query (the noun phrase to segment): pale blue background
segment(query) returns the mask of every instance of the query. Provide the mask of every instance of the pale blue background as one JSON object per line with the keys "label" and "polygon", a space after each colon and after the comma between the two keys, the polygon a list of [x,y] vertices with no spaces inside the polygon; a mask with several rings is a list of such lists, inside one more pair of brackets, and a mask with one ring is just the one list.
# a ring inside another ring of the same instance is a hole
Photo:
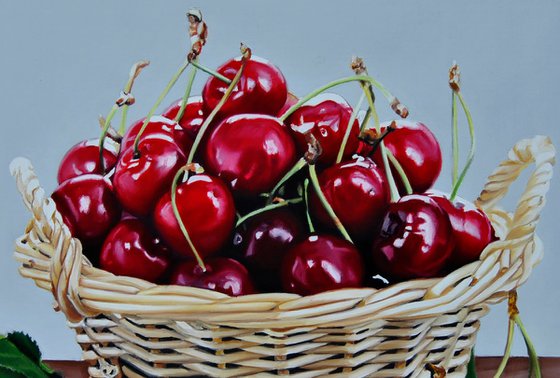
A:
{"label": "pale blue background", "polygon": [[[450,155],[450,98],[446,73],[454,58],[462,65],[464,94],[471,107],[478,134],[478,153],[461,195],[472,200],[484,184],[485,178],[517,140],[539,133],[550,135],[557,143],[560,139],[558,113],[560,74],[560,2],[550,1],[529,2],[515,1],[424,1],[420,2],[384,1],[172,1],[14,1],[0,0],[0,112],[1,116],[0,155],[1,192],[0,305],[0,332],[17,329],[33,334],[48,359],[79,359],[81,354],[62,315],[51,311],[52,296],[18,275],[16,262],[12,259],[13,240],[22,233],[29,216],[6,169],[11,159],[19,154],[31,158],[46,190],[54,190],[57,163],[69,146],[82,139],[97,136],[97,114],[106,114],[125,81],[132,62],[146,58],[153,62],[143,73],[134,91],[138,102],[130,111],[132,121],[144,115],[183,59],[187,44],[185,11],[192,6],[202,7],[210,28],[209,43],[204,52],[203,63],[215,67],[238,52],[239,41],[245,41],[256,54],[270,59],[282,69],[293,92],[301,95],[330,80],[350,74],[348,66],[352,54],[364,57],[371,71],[411,108],[411,117],[423,121],[434,130],[448,159]],[[547,249],[544,262],[520,291],[520,310],[541,355],[560,355],[558,324],[560,276],[558,215],[560,211],[559,186],[556,178],[538,229]],[[477,349],[477,354],[500,355],[505,341],[506,317],[505,306],[499,305],[484,319]],[[360,92],[356,86],[347,86],[338,91],[354,104]],[[449,191],[449,158],[445,163],[438,187]],[[512,353],[525,354],[522,340],[518,337]],[[166,104],[182,94],[182,84],[173,91]],[[195,89],[199,91],[205,76],[200,75]],[[381,109],[382,118],[392,117],[385,108]],[[515,202],[506,201],[510,209]]]}

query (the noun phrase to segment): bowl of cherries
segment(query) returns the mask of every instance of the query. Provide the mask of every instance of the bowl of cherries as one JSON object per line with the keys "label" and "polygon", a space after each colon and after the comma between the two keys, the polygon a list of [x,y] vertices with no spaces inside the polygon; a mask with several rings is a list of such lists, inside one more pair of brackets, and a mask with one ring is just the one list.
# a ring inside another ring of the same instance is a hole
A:
{"label": "bowl of cherries", "polygon": [[[199,53],[205,39],[200,39],[145,117],[127,124],[127,109],[135,102],[131,90],[147,60],[133,65],[128,82],[106,118],[101,120],[99,137],[77,142],[59,162],[58,185],[49,197],[39,198],[29,164],[19,158],[11,166],[28,206],[34,210],[34,222],[18,242],[16,255],[23,263],[22,274],[47,283],[70,320],[104,317],[116,327],[118,322],[111,313],[133,320],[136,335],[145,324],[137,316],[187,322],[170,327],[167,334],[146,336],[148,339],[176,337],[170,330],[202,341],[184,348],[221,351],[209,356],[184,355],[201,362],[181,367],[172,359],[162,362],[150,357],[150,366],[219,376],[219,371],[236,371],[242,376],[272,370],[292,374],[316,371],[318,375],[354,373],[361,377],[386,368],[396,375],[421,371],[429,361],[432,370],[441,365],[449,372],[462,372],[475,336],[465,336],[464,343],[457,343],[463,331],[476,328],[487,301],[507,298],[539,260],[540,247],[533,232],[544,199],[555,153],[550,141],[543,137],[522,141],[492,175],[478,200],[473,203],[457,195],[474,157],[475,140],[472,118],[461,91],[458,66],[454,64],[449,72],[449,84],[453,95],[453,139],[452,186],[448,192],[434,190],[443,162],[437,138],[425,122],[410,120],[408,108],[366,71],[365,63],[357,57],[351,63],[352,75],[335,80],[302,96],[290,92],[286,78],[275,64],[254,55],[249,47],[241,45],[241,56],[229,59],[215,70],[202,65]],[[430,340],[439,340],[435,334],[425,335],[419,319],[450,319],[458,334],[442,333],[441,340],[454,341],[453,346],[383,345],[402,337],[414,341],[420,333]],[[533,161],[537,167],[515,213],[508,213],[495,206],[510,184]],[[459,104],[467,119],[471,142],[463,168],[459,169],[458,122]],[[183,98],[170,103],[162,112],[160,107],[170,89],[187,68],[191,69]],[[355,85],[361,96],[355,107],[335,92],[339,85]],[[395,113],[395,119],[381,122],[375,108],[382,99]],[[196,70],[208,74],[201,94],[191,93]],[[371,355],[377,344],[394,359],[378,360]],[[111,342],[114,349],[131,342],[123,333]],[[115,355],[146,372],[123,356],[132,354],[125,348]],[[120,129],[111,126],[116,113],[121,113]],[[113,361],[103,352],[96,352],[95,359]],[[438,357],[443,349],[456,353],[449,358]],[[420,365],[413,357],[428,349]],[[402,334],[390,332],[408,321]],[[61,260],[57,263],[39,264],[40,259]],[[91,335],[88,346],[100,341]],[[248,355],[234,359],[240,349]],[[227,337],[235,346],[224,347]],[[242,329],[253,335],[241,338]],[[181,345],[163,347],[177,351]],[[272,368],[254,361],[270,362]],[[83,323],[80,329],[96,328]],[[220,356],[233,356],[225,363]]]}

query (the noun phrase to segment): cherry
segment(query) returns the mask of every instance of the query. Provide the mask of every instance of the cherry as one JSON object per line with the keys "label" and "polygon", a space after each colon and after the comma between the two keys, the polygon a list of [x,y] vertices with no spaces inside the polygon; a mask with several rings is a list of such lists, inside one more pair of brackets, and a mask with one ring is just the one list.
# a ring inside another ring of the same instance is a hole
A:
{"label": "cherry", "polygon": [[236,296],[252,294],[255,292],[253,284],[247,270],[242,264],[235,260],[230,258],[217,257],[209,259],[205,262],[206,268],[206,272],[194,261],[186,261],[181,263],[173,270],[169,283],[176,285],[189,286],[217,291],[232,296]]}
{"label": "cherry", "polygon": [[206,168],[230,184],[235,194],[241,197],[255,196],[261,193],[270,191],[274,186],[295,163],[295,146],[289,132],[283,124],[275,117],[264,115],[243,114],[227,118],[219,124],[209,137],[204,152],[204,159],[206,163]]}
{"label": "cherry", "polygon": [[[287,118],[285,122],[293,132],[297,147],[300,154],[304,153],[307,149],[307,143],[306,134],[311,132],[319,142],[322,148],[322,153],[318,160],[319,166],[325,166],[332,165],[336,160],[340,146],[344,138],[345,131],[349,124],[353,112],[352,108],[342,97],[332,94],[322,94],[315,97],[297,110]],[[358,147],[359,123],[356,119],[352,126],[350,136],[344,150],[343,159],[351,157]]]}
{"label": "cherry", "polygon": [[442,269],[450,257],[455,244],[450,223],[447,215],[433,199],[425,195],[414,194],[401,197],[397,202],[391,203],[383,220],[380,232],[371,249],[372,259],[379,272],[390,280],[401,281],[410,279],[435,277],[441,273]]}
{"label": "cherry", "polygon": [[[65,155],[62,159],[60,163],[57,176],[57,180],[59,184],[71,178],[82,175],[91,173],[103,175],[106,172],[101,172],[100,162],[99,139],[92,139],[82,141],[73,146]],[[110,171],[117,161],[118,149],[112,142],[106,141],[103,152],[104,166],[106,171]]]}
{"label": "cherry", "polygon": [[[247,62],[242,76],[233,93],[218,113],[218,118],[222,119],[235,114],[252,113],[276,115],[286,102],[287,98],[287,86],[285,78],[279,70],[269,62],[261,58],[253,56]],[[226,83],[215,77],[210,77],[203,88],[202,95],[205,115],[209,113],[219,103],[229,84]],[[217,72],[231,80],[241,67],[241,56],[230,60],[217,69]]]}
{"label": "cherry", "polygon": [[[188,99],[183,115],[178,123],[186,132],[190,137],[190,138],[194,140],[204,121],[205,117],[203,109],[203,102],[201,96],[193,96]],[[177,116],[182,104],[182,99],[179,99],[167,108],[162,114],[162,116],[171,119],[175,119]]]}
{"label": "cherry", "polygon": [[335,289],[361,287],[364,280],[364,263],[359,251],[349,242],[331,235],[317,235],[313,234],[293,246],[284,259],[282,266],[282,282],[284,290],[304,296]]}
{"label": "cherry", "polygon": [[[321,190],[337,216],[353,239],[364,240],[376,231],[384,215],[389,202],[389,192],[387,183],[379,168],[368,158],[358,157],[349,161],[343,162],[327,168],[318,175]],[[315,191],[310,191],[310,210],[313,216],[323,225],[334,229],[333,221],[326,211],[317,196]]]}
{"label": "cherry", "polygon": [[184,154],[170,137],[159,136],[141,140],[139,144],[139,156],[135,156],[133,147],[126,149],[121,155],[117,164],[113,180],[116,194],[124,209],[136,216],[143,217],[148,215],[164,192],[169,189],[175,173],[186,161]]}
{"label": "cherry", "polygon": [[62,216],[64,222],[68,227],[72,235],[84,243],[89,244],[102,240],[119,220],[121,214],[121,210],[109,179],[97,174],[86,174],[68,179],[58,186],[51,196],[56,204],[57,209]]}
{"label": "cherry", "polygon": [[[192,145],[192,140],[188,132],[177,124],[176,122],[162,116],[152,116],[144,131],[141,136],[141,140],[144,140],[154,138],[161,138],[168,139],[175,142],[184,154],[188,153]],[[121,153],[133,147],[134,145],[135,139],[140,131],[145,118],[144,118],[137,121],[130,126],[123,137],[121,144]]]}
{"label": "cherry", "polygon": [[237,228],[233,239],[233,243],[235,247],[234,256],[242,260],[246,265],[260,288],[264,291],[280,291],[280,273],[278,268],[290,247],[300,240],[304,236],[305,229],[301,219],[291,209],[279,208],[259,214],[248,220]]}
{"label": "cherry", "polygon": [[127,219],[118,223],[110,232],[105,241],[101,250],[100,261],[100,267],[114,274],[139,278],[155,283],[158,283],[166,273],[171,264],[170,254],[168,249],[153,233],[144,223],[136,219]]}
{"label": "cherry", "polygon": [[[220,179],[204,174],[191,175],[186,182],[177,186],[176,201],[179,214],[198,253],[203,257],[216,253],[223,247],[230,238],[233,230],[235,218],[235,208],[232,196],[227,187]],[[172,207],[170,190],[160,198],[154,210],[153,217],[154,224],[159,233],[174,252],[184,257],[193,258],[193,252],[186,241],[177,221]]]}
{"label": "cherry", "polygon": [[451,225],[453,238],[456,242],[449,264],[450,268],[456,268],[477,260],[486,246],[497,239],[494,232],[491,222],[483,211],[477,208],[470,202],[457,196],[453,202],[444,193],[429,193],[428,195],[448,214]]}
{"label": "cherry", "polygon": [[285,103],[282,108],[278,111],[277,116],[278,117],[282,116],[284,113],[299,101],[298,97],[293,94],[289,92],[288,93],[287,98]]}
{"label": "cherry", "polygon": [[[391,124],[396,128],[383,139],[385,146],[391,152],[402,167],[410,183],[414,193],[422,193],[431,188],[437,179],[441,170],[442,162],[441,150],[438,141],[430,130],[423,123],[401,119],[390,123],[385,123],[381,125],[381,132],[384,132],[387,127]],[[373,155],[373,159],[378,165],[383,166],[380,152],[378,147]],[[392,169],[393,174],[402,193],[403,185],[396,170]]]}

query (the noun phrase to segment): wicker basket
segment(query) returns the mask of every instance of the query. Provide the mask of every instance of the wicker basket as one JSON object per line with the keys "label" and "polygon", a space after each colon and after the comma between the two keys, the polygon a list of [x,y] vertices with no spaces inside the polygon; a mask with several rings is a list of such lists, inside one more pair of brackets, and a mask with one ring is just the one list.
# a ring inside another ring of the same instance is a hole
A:
{"label": "wicker basket", "polygon": [[[490,177],[476,204],[489,215],[500,239],[487,247],[480,260],[463,267],[442,278],[407,281],[379,290],[368,288],[339,290],[306,297],[283,293],[251,295],[233,298],[213,291],[177,286],[158,286],[142,280],[116,276],[94,267],[82,256],[80,241],[72,238],[53,202],[40,186],[29,162],[20,158],[13,161],[11,169],[26,205],[33,215],[24,235],[16,241],[15,258],[22,263],[19,273],[34,280],[38,286],[52,292],[56,301],[56,309],[64,312],[83,350],[83,358],[90,362],[89,374],[93,377],[135,376],[178,377],[205,375],[217,377],[250,376],[268,377],[282,375],[301,377],[333,376],[340,377],[429,377],[428,363],[443,367],[449,377],[464,376],[479,325],[479,319],[488,312],[488,305],[501,301],[527,279],[533,268],[542,259],[542,245],[534,231],[544,204],[554,162],[555,150],[549,138],[538,136],[517,143]],[[514,213],[503,212],[496,205],[524,169],[532,163],[536,165]]]}

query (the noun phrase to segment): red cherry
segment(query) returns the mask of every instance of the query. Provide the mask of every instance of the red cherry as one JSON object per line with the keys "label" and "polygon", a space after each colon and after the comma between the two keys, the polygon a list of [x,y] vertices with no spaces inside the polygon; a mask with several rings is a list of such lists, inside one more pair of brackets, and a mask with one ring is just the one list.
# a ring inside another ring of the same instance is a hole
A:
{"label": "red cherry", "polygon": [[154,137],[141,140],[139,144],[139,157],[134,156],[134,148],[129,148],[123,152],[117,164],[113,180],[116,194],[124,209],[136,216],[141,217],[147,216],[153,209],[157,200],[162,196],[164,192],[170,189],[173,178],[178,169],[186,163],[186,159],[183,153],[175,143],[168,139]]}
{"label": "red cherry", "polygon": [[104,239],[111,229],[119,220],[121,213],[119,204],[113,190],[113,186],[107,178],[96,174],[87,174],[66,180],[52,193],[52,198],[65,223],[73,236],[79,239],[84,243],[94,243]]}
{"label": "red cherry", "polygon": [[150,229],[139,220],[135,219],[128,219],[120,222],[111,230],[104,243],[101,251],[100,262],[100,267],[116,275],[120,275],[134,277],[146,280],[154,283],[158,283],[167,271],[170,266],[171,259],[169,251],[153,233]]}
{"label": "red cherry", "polygon": [[[240,80],[231,96],[217,114],[218,119],[222,119],[228,116],[245,113],[254,113],[272,115],[276,115],[285,103],[287,98],[287,86],[285,78],[279,70],[269,62],[253,55],[250,60],[248,60]],[[221,100],[229,85],[217,78],[210,76],[203,89],[202,94],[205,114],[209,114]],[[241,65],[241,58],[238,57],[230,60],[216,70],[217,72],[230,79],[234,78]]]}
{"label": "red cherry", "polygon": [[298,97],[291,93],[288,93],[286,101],[282,108],[278,111],[277,116],[278,117],[282,116],[284,113],[299,101]]}
{"label": "red cherry", "polygon": [[[185,155],[189,152],[193,142],[188,132],[170,119],[160,116],[152,116],[150,120],[141,136],[141,140],[156,138],[162,138],[174,141]],[[137,121],[128,128],[121,142],[121,154],[134,146],[135,139],[140,131],[145,118],[144,118]]]}
{"label": "red cherry", "polygon": [[232,296],[236,296],[252,294],[255,292],[253,284],[247,270],[242,264],[235,260],[228,258],[217,257],[217,258],[208,259],[205,263],[206,267],[206,272],[194,261],[186,261],[179,264],[174,270],[171,275],[170,284],[194,287],[213,290]]}
{"label": "red cherry", "polygon": [[[86,174],[93,173],[103,175],[105,172],[101,172],[101,168],[99,165],[100,156],[99,145],[99,139],[92,139],[82,141],[72,147],[65,155],[61,161],[58,171],[57,180],[59,184],[70,178]],[[110,171],[117,161],[118,150],[112,142],[106,140],[103,153],[103,159],[106,172]]]}
{"label": "red cherry", "polygon": [[[321,94],[308,102],[289,116],[285,123],[291,128],[299,153],[302,154],[307,150],[308,143],[306,139],[306,133],[312,133],[314,137],[318,140],[322,148],[322,153],[318,160],[318,164],[325,166],[331,165],[335,162],[353,111],[351,106],[340,96],[332,94]],[[358,145],[359,123],[356,119],[352,126],[350,135],[344,151],[343,160],[350,157],[356,152]]]}
{"label": "red cherry", "polygon": [[372,247],[372,256],[375,266],[381,274],[392,280],[401,281],[410,279],[435,277],[439,274],[451,255],[455,242],[452,237],[451,226],[447,215],[434,200],[425,195],[414,194],[401,197],[398,202],[391,203],[383,221],[380,232]]}
{"label": "red cherry", "polygon": [[233,242],[235,247],[234,255],[243,261],[250,270],[258,285],[265,291],[280,291],[280,273],[278,268],[290,247],[300,240],[305,232],[305,228],[300,218],[291,209],[280,208],[262,213],[250,219],[240,226],[235,233]]}
{"label": "red cherry", "polygon": [[[383,139],[385,145],[393,154],[402,167],[410,183],[414,193],[422,193],[431,188],[437,179],[441,170],[442,162],[441,150],[438,141],[428,127],[419,122],[404,120],[395,121],[396,128]],[[373,155],[373,159],[381,168],[383,165],[380,151],[378,148]],[[403,185],[396,170],[393,169],[393,175],[397,181],[402,193]],[[383,123],[381,129],[382,133],[390,123]]]}
{"label": "red cherry", "polygon": [[[203,257],[218,252],[230,238],[233,230],[235,218],[235,208],[233,198],[227,187],[220,179],[204,174],[192,175],[188,180],[177,187],[176,202],[179,213],[193,243],[199,254]],[[155,207],[153,216],[154,224],[159,233],[169,246],[177,253],[183,257],[193,258],[193,253],[180,229],[172,208],[170,191],[164,194]]]}
{"label": "red cherry", "polygon": [[[390,200],[388,186],[381,170],[368,158],[359,157],[349,161],[340,163],[325,169],[319,175],[319,181],[321,189],[327,200],[346,229],[354,239],[362,240],[372,235],[379,226]],[[318,198],[315,191],[310,190],[310,210],[314,217],[327,227],[335,228],[334,224]]]}
{"label": "red cherry", "polygon": [[[203,102],[201,96],[194,96],[189,98],[182,117],[179,121],[179,125],[183,128],[193,141],[195,139],[197,134],[203,123],[205,118],[203,110]],[[162,116],[172,120],[176,118],[182,104],[182,99],[179,99],[167,108],[162,114]]]}
{"label": "red cherry", "polygon": [[452,229],[453,237],[456,242],[449,265],[453,269],[477,260],[486,246],[497,239],[494,232],[491,222],[483,211],[477,208],[470,202],[457,196],[452,203],[444,193],[430,193],[429,196],[436,201],[441,208],[446,212],[449,217]]}
{"label": "red cherry", "polygon": [[235,194],[242,197],[255,196],[261,193],[270,191],[274,186],[295,163],[295,145],[286,127],[276,118],[271,116],[245,114],[230,117],[220,123],[210,136],[204,152],[206,168],[230,184]]}
{"label": "red cherry", "polygon": [[364,263],[359,251],[351,243],[331,235],[311,235],[294,246],[285,257],[282,266],[282,282],[284,290],[304,296],[335,289],[361,287],[364,280]]}

